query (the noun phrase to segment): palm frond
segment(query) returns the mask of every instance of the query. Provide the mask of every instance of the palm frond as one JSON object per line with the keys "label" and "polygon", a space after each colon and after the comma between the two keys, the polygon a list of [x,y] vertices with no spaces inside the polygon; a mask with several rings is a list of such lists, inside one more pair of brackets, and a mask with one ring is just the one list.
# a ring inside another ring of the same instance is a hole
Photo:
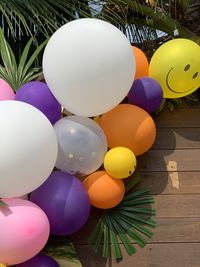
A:
{"label": "palm frond", "polygon": [[34,35],[40,32],[47,37],[49,36],[57,29],[63,24],[73,19],[84,17],[91,17],[91,9],[88,4],[88,1],[76,0],[42,0],[38,1],[32,0],[28,1],[24,0],[5,0],[0,2],[0,6],[1,20],[0,20],[4,27],[7,25],[9,29],[12,36],[17,38],[23,34]]}
{"label": "palm frond", "polygon": [[[186,19],[186,14],[188,14],[188,9],[193,14],[197,14],[198,9],[197,5],[192,5],[190,0],[186,1],[180,5],[178,3],[182,1],[150,1],[144,0],[140,1],[136,0],[109,0],[105,1],[101,0],[103,1],[99,1],[103,7],[99,16],[109,21],[119,27],[130,27],[132,25],[142,26],[148,30],[153,33],[154,28],[154,34],[157,33],[155,30],[159,30],[166,33],[172,37],[178,32],[179,37],[190,38],[197,42],[200,42],[199,32],[197,34],[196,30],[188,25]],[[195,19],[198,19],[198,16],[196,15]]]}
{"label": "palm frond", "polygon": [[151,196],[145,196],[150,192],[146,189],[133,192],[128,192],[120,204],[114,208],[107,211],[102,215],[97,224],[94,230],[88,240],[89,244],[94,246],[95,253],[100,249],[100,244],[103,243],[103,257],[108,258],[109,256],[109,246],[110,242],[113,248],[114,257],[117,261],[123,259],[123,255],[120,247],[119,242],[121,242],[129,256],[137,252],[133,242],[137,243],[142,249],[146,245],[146,241],[143,236],[150,238],[154,235],[148,228],[156,228],[156,223],[154,219],[150,219],[150,217],[155,216],[156,212],[150,207],[141,207],[141,206],[155,202]]}

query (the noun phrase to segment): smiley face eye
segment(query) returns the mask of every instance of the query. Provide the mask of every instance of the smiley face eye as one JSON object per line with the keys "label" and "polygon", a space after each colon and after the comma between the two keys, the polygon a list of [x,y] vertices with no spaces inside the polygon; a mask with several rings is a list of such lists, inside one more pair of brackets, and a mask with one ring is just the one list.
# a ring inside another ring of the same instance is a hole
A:
{"label": "smiley face eye", "polygon": [[187,64],[184,69],[184,71],[188,71],[190,68],[190,64]]}
{"label": "smiley face eye", "polygon": [[194,79],[198,76],[198,72],[197,72],[193,75],[193,79]]}
{"label": "smiley face eye", "polygon": [[132,171],[129,171],[129,174],[132,174]]}

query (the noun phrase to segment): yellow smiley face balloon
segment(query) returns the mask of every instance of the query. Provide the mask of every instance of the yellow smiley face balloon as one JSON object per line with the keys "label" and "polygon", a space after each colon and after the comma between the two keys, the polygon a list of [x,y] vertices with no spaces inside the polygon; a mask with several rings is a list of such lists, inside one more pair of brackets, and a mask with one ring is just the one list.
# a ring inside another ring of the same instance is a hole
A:
{"label": "yellow smiley face balloon", "polygon": [[6,267],[6,265],[0,263],[0,267]]}
{"label": "yellow smiley face balloon", "polygon": [[179,38],[167,42],[162,45],[157,49],[152,58],[150,63],[149,70],[149,76],[153,78],[159,82],[163,90],[163,94],[165,98],[177,98],[185,96],[195,91],[200,85],[200,47],[194,42],[190,40],[186,39]]}
{"label": "yellow smiley face balloon", "polygon": [[133,152],[129,149],[125,147],[114,147],[107,152],[104,159],[104,167],[107,173],[112,177],[121,179],[126,178],[132,174],[135,170],[137,162],[136,163],[136,158]]}

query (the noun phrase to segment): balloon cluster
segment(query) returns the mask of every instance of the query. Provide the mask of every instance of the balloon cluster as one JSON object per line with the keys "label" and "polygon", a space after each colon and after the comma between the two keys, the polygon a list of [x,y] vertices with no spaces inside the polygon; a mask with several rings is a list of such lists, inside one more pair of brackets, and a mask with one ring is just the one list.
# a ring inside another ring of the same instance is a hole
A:
{"label": "balloon cluster", "polygon": [[[94,19],[79,19],[71,22],[61,27],[50,39],[45,49],[43,60],[43,70],[46,83],[33,81],[23,85],[15,95],[9,85],[1,78],[0,85],[0,197],[3,204],[0,208],[0,264],[11,265],[17,264],[22,267],[43,266],[55,267],[59,265],[52,259],[39,253],[45,245],[50,234],[59,236],[70,235],[78,231],[86,222],[89,216],[91,205],[101,209],[108,209],[118,205],[123,198],[125,191],[123,179],[132,175],[136,167],[136,157],[148,151],[153,144],[156,136],[156,128],[152,118],[148,113],[158,108],[162,100],[162,90],[160,84],[152,78],[148,77],[148,62],[143,52],[139,49],[131,46],[128,40],[117,28],[106,22]],[[65,117],[62,113],[62,107],[69,111],[72,115]],[[120,104],[127,95],[128,103]],[[154,59],[150,67],[153,74]]]}

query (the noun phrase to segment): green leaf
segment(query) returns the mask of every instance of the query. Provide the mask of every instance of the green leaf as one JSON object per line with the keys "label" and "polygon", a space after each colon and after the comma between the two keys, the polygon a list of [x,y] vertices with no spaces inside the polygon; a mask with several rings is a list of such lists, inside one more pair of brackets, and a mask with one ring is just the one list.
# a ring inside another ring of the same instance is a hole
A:
{"label": "green leaf", "polygon": [[45,254],[50,256],[54,258],[59,262],[63,262],[61,266],[65,267],[66,266],[82,267],[74,247],[70,240],[65,237],[59,237],[51,236],[46,246],[43,250],[42,252]]}
{"label": "green leaf", "polygon": [[148,219],[137,216],[135,214],[124,211],[121,211],[120,209],[119,214],[125,215],[123,216],[131,217],[129,218],[133,219],[138,222],[149,226],[155,228],[156,226],[156,222],[153,220],[148,220]]}
{"label": "green leaf", "polygon": [[92,233],[88,239],[88,241],[87,241],[90,246],[91,244],[95,242],[93,241],[97,239],[96,238],[101,229],[102,222],[102,218],[101,217],[98,221],[98,222],[95,228]]}
{"label": "green leaf", "polygon": [[22,76],[24,77],[28,71],[29,69],[32,65],[35,60],[45,46],[46,45],[48,40],[45,40],[43,43],[38,46],[28,61],[25,66],[23,71],[23,75]]}
{"label": "green leaf", "polygon": [[4,207],[8,205],[4,202],[5,201],[0,200],[0,207]]}
{"label": "green leaf", "polygon": [[126,229],[127,233],[139,246],[143,248],[146,244],[146,242],[141,236],[141,235],[136,232],[132,231],[131,228],[130,224],[125,221],[124,221],[123,217],[122,217],[118,215],[117,217],[117,215],[113,217],[117,219],[116,220],[121,226],[122,227],[125,229]]}
{"label": "green leaf", "polygon": [[[6,80],[15,91],[19,88],[25,83],[26,83],[35,79],[42,74],[42,70],[40,66],[40,68],[31,68],[33,64],[36,60],[39,54],[47,43],[47,39],[40,45],[39,45],[33,53],[31,57],[28,60],[28,56],[33,39],[31,38],[26,45],[24,49],[18,66],[16,61],[15,56],[10,46],[6,40],[4,33],[2,29],[0,29],[0,43],[1,57],[3,64],[3,66],[0,65],[0,77]],[[1,3],[0,6],[1,8]]]}
{"label": "green leaf", "polygon": [[128,211],[132,213],[146,214],[149,215],[154,216],[156,215],[156,211],[152,209],[135,208],[134,207],[127,206],[129,207],[125,207],[121,208],[119,206],[118,210],[120,210],[120,209],[124,211]]}
{"label": "green leaf", "polygon": [[19,64],[18,67],[18,75],[19,79],[22,79],[22,76],[23,72],[27,59],[30,49],[31,45],[33,41],[33,38],[31,38],[26,45],[20,58]]}
{"label": "green leaf", "polygon": [[107,221],[108,226],[110,235],[110,239],[113,247],[114,253],[115,260],[116,259],[118,260],[123,258],[121,250],[119,245],[117,241],[116,235],[115,234],[114,229],[113,227],[110,219],[109,216],[105,216],[105,217]]}
{"label": "green leaf", "polygon": [[118,221],[116,221],[113,217],[111,221],[113,225],[114,226],[115,232],[119,238],[122,242],[128,254],[128,255],[132,255],[132,254],[136,253],[136,249],[135,248],[131,243],[129,239],[127,238],[125,230],[119,225]]}
{"label": "green leaf", "polygon": [[130,200],[128,200],[121,203],[120,206],[137,206],[147,204],[152,204],[154,203],[154,199],[151,197],[146,197],[148,198],[143,198],[135,200],[136,199]]}
{"label": "green leaf", "polygon": [[103,221],[104,220],[100,219],[100,225],[99,232],[97,234],[97,238],[96,236],[94,251],[97,252],[99,250],[101,242],[103,238],[104,234],[104,226]]}
{"label": "green leaf", "polygon": [[150,191],[147,189],[143,189],[132,193],[131,193],[127,195],[125,195],[125,197],[123,199],[123,203],[126,202],[126,201],[132,199],[130,200],[138,198],[148,193]]}
{"label": "green leaf", "polygon": [[[90,237],[90,244],[92,240],[95,244],[96,252],[100,249],[100,243],[103,242],[103,257],[109,257],[109,237],[112,245],[115,259],[123,259],[122,252],[118,243],[120,241],[129,255],[131,255],[137,251],[133,245],[130,240],[132,240],[137,243],[140,247],[144,248],[146,241],[143,236],[151,238],[153,235],[153,233],[145,227],[155,228],[156,224],[155,220],[150,217],[156,215],[155,210],[150,208],[149,204],[153,202],[153,198],[150,196],[144,196],[149,193],[149,189],[143,189],[133,192],[128,192],[125,196],[121,203],[117,206],[111,209],[105,211],[101,218],[99,219],[98,223]],[[148,207],[134,207],[137,206],[142,206],[148,204]]]}
{"label": "green leaf", "polygon": [[158,115],[165,107],[166,103],[166,99],[164,98],[161,103],[160,107],[153,113],[156,115]]}
{"label": "green leaf", "polygon": [[16,79],[17,65],[16,61],[15,56],[11,48],[5,38],[4,35],[3,29],[0,29],[0,41],[1,57],[6,70],[8,75],[10,79],[12,79],[14,87],[16,84]]}
{"label": "green leaf", "polygon": [[123,219],[123,220],[128,223],[135,229],[145,235],[150,238],[153,236],[153,233],[148,229],[141,224],[139,222],[139,224],[130,216],[131,217],[125,216],[122,214],[119,215],[124,218]]}
{"label": "green leaf", "polygon": [[39,76],[43,74],[42,70],[38,68],[38,72],[37,70],[32,70],[25,76],[21,82],[21,84],[28,83],[26,82],[32,81],[39,77]]}
{"label": "green leaf", "polygon": [[125,184],[125,189],[126,193],[130,191],[141,181],[141,177],[137,174],[132,175],[130,178],[126,179],[128,180]]}
{"label": "green leaf", "polygon": [[[108,258],[109,254],[109,230],[107,225],[104,221],[104,226],[103,230],[104,232],[104,236],[103,251],[103,257]],[[102,219],[105,220],[105,218]]]}

